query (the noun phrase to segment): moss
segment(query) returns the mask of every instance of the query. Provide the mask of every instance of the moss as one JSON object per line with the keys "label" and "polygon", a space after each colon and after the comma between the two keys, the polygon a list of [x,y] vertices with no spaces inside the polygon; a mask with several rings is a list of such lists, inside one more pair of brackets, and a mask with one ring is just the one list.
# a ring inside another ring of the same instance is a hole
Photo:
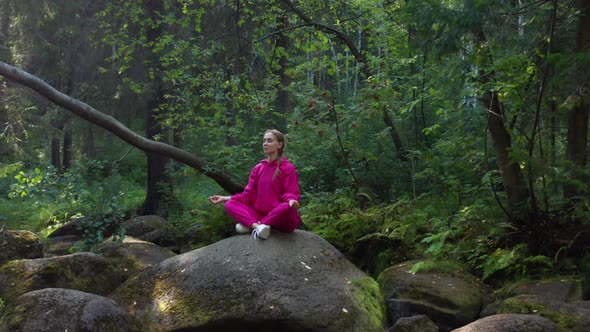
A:
{"label": "moss", "polygon": [[24,316],[25,308],[21,306],[17,307],[18,308],[13,307],[9,307],[4,311],[0,317],[0,330],[11,331],[17,326],[18,326],[23,322],[25,318]]}
{"label": "moss", "polygon": [[351,281],[352,287],[352,293],[355,299],[364,313],[368,318],[372,326],[371,330],[379,331],[384,328],[385,320],[385,312],[383,296],[377,283],[372,277],[366,277],[361,279],[355,279]]}
{"label": "moss", "polygon": [[94,277],[92,276],[83,276],[79,275],[75,272],[79,268],[72,263],[66,264],[67,261],[63,260],[61,261],[51,262],[42,267],[41,271],[39,271],[39,275],[44,280],[54,281],[57,284],[53,286],[75,289],[82,291],[93,293],[96,285],[93,281]]}
{"label": "moss", "polygon": [[26,292],[27,288],[28,290],[32,284],[32,280],[28,277],[28,273],[22,267],[22,260],[13,260],[3,265],[0,269],[0,275],[5,275],[4,282],[9,282],[11,284],[3,285],[2,294],[1,294],[6,302],[12,302],[12,300]]}
{"label": "moss", "polygon": [[[232,316],[232,313],[239,312],[245,312],[248,307],[252,308],[254,304],[248,303],[244,303],[238,300],[238,296],[234,296],[230,293],[233,292],[233,288],[217,288],[217,294],[227,294],[223,296],[218,296],[204,297],[196,294],[188,295],[177,292],[169,297],[174,300],[159,305],[159,316],[172,317],[182,322],[190,322],[196,325],[203,325],[210,322],[213,318],[218,319],[226,315]],[[160,302],[165,299],[159,298]]]}
{"label": "moss", "polygon": [[560,326],[568,329],[574,327],[581,318],[580,316],[572,313],[564,313],[547,308],[541,304],[529,302],[525,300],[517,299],[508,299],[504,301],[503,306],[498,312],[498,314],[508,314],[512,313],[527,314],[534,314],[542,316],[555,322]]}
{"label": "moss", "polygon": [[109,264],[108,268],[110,272],[122,275],[125,280],[128,279],[132,275],[136,274],[144,268],[137,260],[129,257],[120,257],[108,256]]}
{"label": "moss", "polygon": [[17,231],[16,234],[18,237],[23,239],[27,241],[28,242],[35,242],[40,241],[40,238],[35,234],[31,232],[27,231]]}

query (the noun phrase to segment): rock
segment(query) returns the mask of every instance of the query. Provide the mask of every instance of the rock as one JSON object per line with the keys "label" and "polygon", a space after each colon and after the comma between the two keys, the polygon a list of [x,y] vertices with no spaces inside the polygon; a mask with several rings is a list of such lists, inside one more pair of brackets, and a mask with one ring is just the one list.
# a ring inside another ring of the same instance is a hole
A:
{"label": "rock", "polygon": [[542,316],[548,318],[562,327],[574,331],[590,331],[590,310],[582,306],[578,306],[574,304],[550,299],[544,296],[530,295],[524,294],[506,299],[502,302],[497,311],[500,314],[508,314],[512,313],[525,314],[533,314]]}
{"label": "rock", "polygon": [[4,230],[0,232],[0,265],[12,260],[19,259],[30,259],[43,257],[43,245],[38,236],[30,231],[22,230]]}
{"label": "rock", "polygon": [[163,218],[156,215],[146,215],[144,216],[137,216],[124,221],[123,225],[125,229],[125,234],[134,237],[138,238],[146,234],[156,230],[165,229],[172,227],[167,220]]}
{"label": "rock", "polygon": [[144,241],[150,242],[163,247],[176,247],[178,240],[177,242],[178,235],[176,231],[172,229],[158,229],[160,230],[155,230],[148,233],[142,235],[137,238]]}
{"label": "rock", "polygon": [[557,324],[546,318],[537,315],[521,314],[504,314],[490,316],[480,319],[460,328],[453,330],[453,332],[555,332],[562,331]]}
{"label": "rock", "polygon": [[149,242],[143,241],[126,235],[122,242],[114,241],[111,237],[98,245],[96,251],[99,254],[107,258],[126,279],[130,276],[137,273],[147,267],[158,264],[168,258],[175,256],[176,254],[166,249]]}
{"label": "rock", "polygon": [[[202,224],[195,224],[185,229],[179,237],[179,241],[178,245],[181,253],[187,252],[196,249],[212,244],[211,233],[211,229]],[[229,235],[223,238],[230,236]]]}
{"label": "rock", "polygon": [[57,256],[66,255],[71,253],[71,248],[74,247],[77,242],[81,241],[81,237],[74,235],[66,235],[62,236],[59,236],[47,239],[48,241],[45,248],[45,257],[50,257]]}
{"label": "rock", "polygon": [[8,302],[20,295],[34,290],[46,288],[61,288],[76,289],[101,295],[107,295],[122,283],[123,279],[106,258],[96,254],[85,252],[62,256],[24,260],[11,261],[0,268],[0,298]]}
{"label": "rock", "polygon": [[57,331],[90,331],[129,332],[140,331],[138,325],[129,314],[112,300],[101,296],[70,289],[48,288],[30,292],[19,296],[8,310],[7,314],[0,328],[0,332]]}
{"label": "rock", "polygon": [[413,257],[415,250],[400,238],[394,238],[381,234],[370,234],[356,241],[346,255],[354,264],[371,275],[378,276],[382,271],[391,266],[398,263],[410,260],[416,258]]}
{"label": "rock", "polygon": [[[85,218],[77,218],[71,220],[67,223],[63,225],[47,236],[51,238],[66,236],[77,236],[81,238],[83,237],[85,229],[89,227],[88,225],[95,221]],[[104,231],[101,233],[104,238],[111,236],[115,230],[119,227],[119,223],[114,221],[107,216],[103,216],[102,222],[103,222]]]}
{"label": "rock", "polygon": [[384,294],[387,307],[387,319],[392,324],[402,317],[425,314],[438,326],[441,331],[447,331],[467,324],[478,318],[482,308],[490,302],[490,293],[487,287],[474,277],[461,272],[457,272],[453,274],[431,271],[413,274],[409,271],[415,262],[410,261],[387,269],[380,274],[378,281]]}
{"label": "rock", "polygon": [[416,315],[418,316],[405,317],[401,318],[396,322],[394,326],[389,329],[388,332],[438,332],[438,328],[436,324],[433,323],[428,316],[424,315]]}
{"label": "rock", "polygon": [[248,235],[234,236],[204,247],[168,259],[131,278],[115,291],[111,296],[141,322],[145,330],[246,331],[250,329],[264,331],[382,331],[384,327],[384,307],[377,283],[347,260],[329,243],[313,233],[298,230],[293,233],[274,232],[267,240],[254,240]]}
{"label": "rock", "polygon": [[571,302],[582,301],[589,295],[590,289],[582,276],[571,276],[569,277],[561,277],[557,279],[542,280],[524,283],[507,287],[504,291],[514,295],[519,295],[523,294],[540,296],[548,298],[552,300],[564,302]]}
{"label": "rock", "polygon": [[73,236],[82,237],[83,232],[80,228],[83,220],[79,218],[71,220],[58,228],[50,234],[49,233],[48,238],[60,237],[65,236]]}
{"label": "rock", "polygon": [[167,220],[157,215],[146,215],[144,216],[137,216],[123,222],[123,226],[125,229],[125,234],[142,240],[156,244],[160,246],[169,248],[172,250],[177,251],[179,234],[173,226],[169,224]]}

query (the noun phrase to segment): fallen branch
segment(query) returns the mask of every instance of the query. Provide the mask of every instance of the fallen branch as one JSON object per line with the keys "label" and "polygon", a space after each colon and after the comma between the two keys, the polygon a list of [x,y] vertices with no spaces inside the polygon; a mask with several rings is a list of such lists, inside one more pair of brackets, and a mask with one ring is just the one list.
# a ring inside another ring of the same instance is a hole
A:
{"label": "fallen branch", "polygon": [[215,181],[223,188],[231,193],[241,192],[245,186],[236,182],[226,172],[214,170],[207,161],[186,151],[164,143],[151,140],[139,135],[125,126],[113,117],[98,111],[90,106],[59,91],[39,78],[9,64],[0,61],[0,75],[10,80],[28,87],[57,105],[94,124],[107,130],[120,138],[124,141],[134,146],[143,151],[157,154],[168,157],[198,170]]}

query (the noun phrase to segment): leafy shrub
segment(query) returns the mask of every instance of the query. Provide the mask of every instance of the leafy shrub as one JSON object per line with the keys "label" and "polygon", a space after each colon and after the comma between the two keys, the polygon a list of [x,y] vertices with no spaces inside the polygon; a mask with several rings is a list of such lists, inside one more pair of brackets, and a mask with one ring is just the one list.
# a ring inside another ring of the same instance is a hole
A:
{"label": "leafy shrub", "polygon": [[83,223],[85,238],[90,246],[102,239],[101,235],[106,227],[111,228],[135,207],[139,205],[144,195],[143,190],[127,180],[125,176],[120,175],[111,162],[103,161],[89,161],[62,173],[52,167],[38,168],[30,170],[20,170],[14,177],[15,181],[11,186],[9,205],[14,206],[19,204],[32,205],[35,209],[29,209],[29,214],[22,218],[36,219],[34,231],[50,232],[57,227],[73,218],[82,218],[87,222]]}

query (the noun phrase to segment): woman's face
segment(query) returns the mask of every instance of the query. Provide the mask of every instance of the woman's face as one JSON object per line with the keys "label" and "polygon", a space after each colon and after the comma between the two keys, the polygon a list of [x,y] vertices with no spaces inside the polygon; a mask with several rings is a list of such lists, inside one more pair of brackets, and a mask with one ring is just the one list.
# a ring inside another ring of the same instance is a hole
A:
{"label": "woman's face", "polygon": [[279,149],[283,146],[283,143],[278,141],[274,135],[269,132],[264,134],[263,141],[263,149],[265,154],[269,156],[277,154]]}

